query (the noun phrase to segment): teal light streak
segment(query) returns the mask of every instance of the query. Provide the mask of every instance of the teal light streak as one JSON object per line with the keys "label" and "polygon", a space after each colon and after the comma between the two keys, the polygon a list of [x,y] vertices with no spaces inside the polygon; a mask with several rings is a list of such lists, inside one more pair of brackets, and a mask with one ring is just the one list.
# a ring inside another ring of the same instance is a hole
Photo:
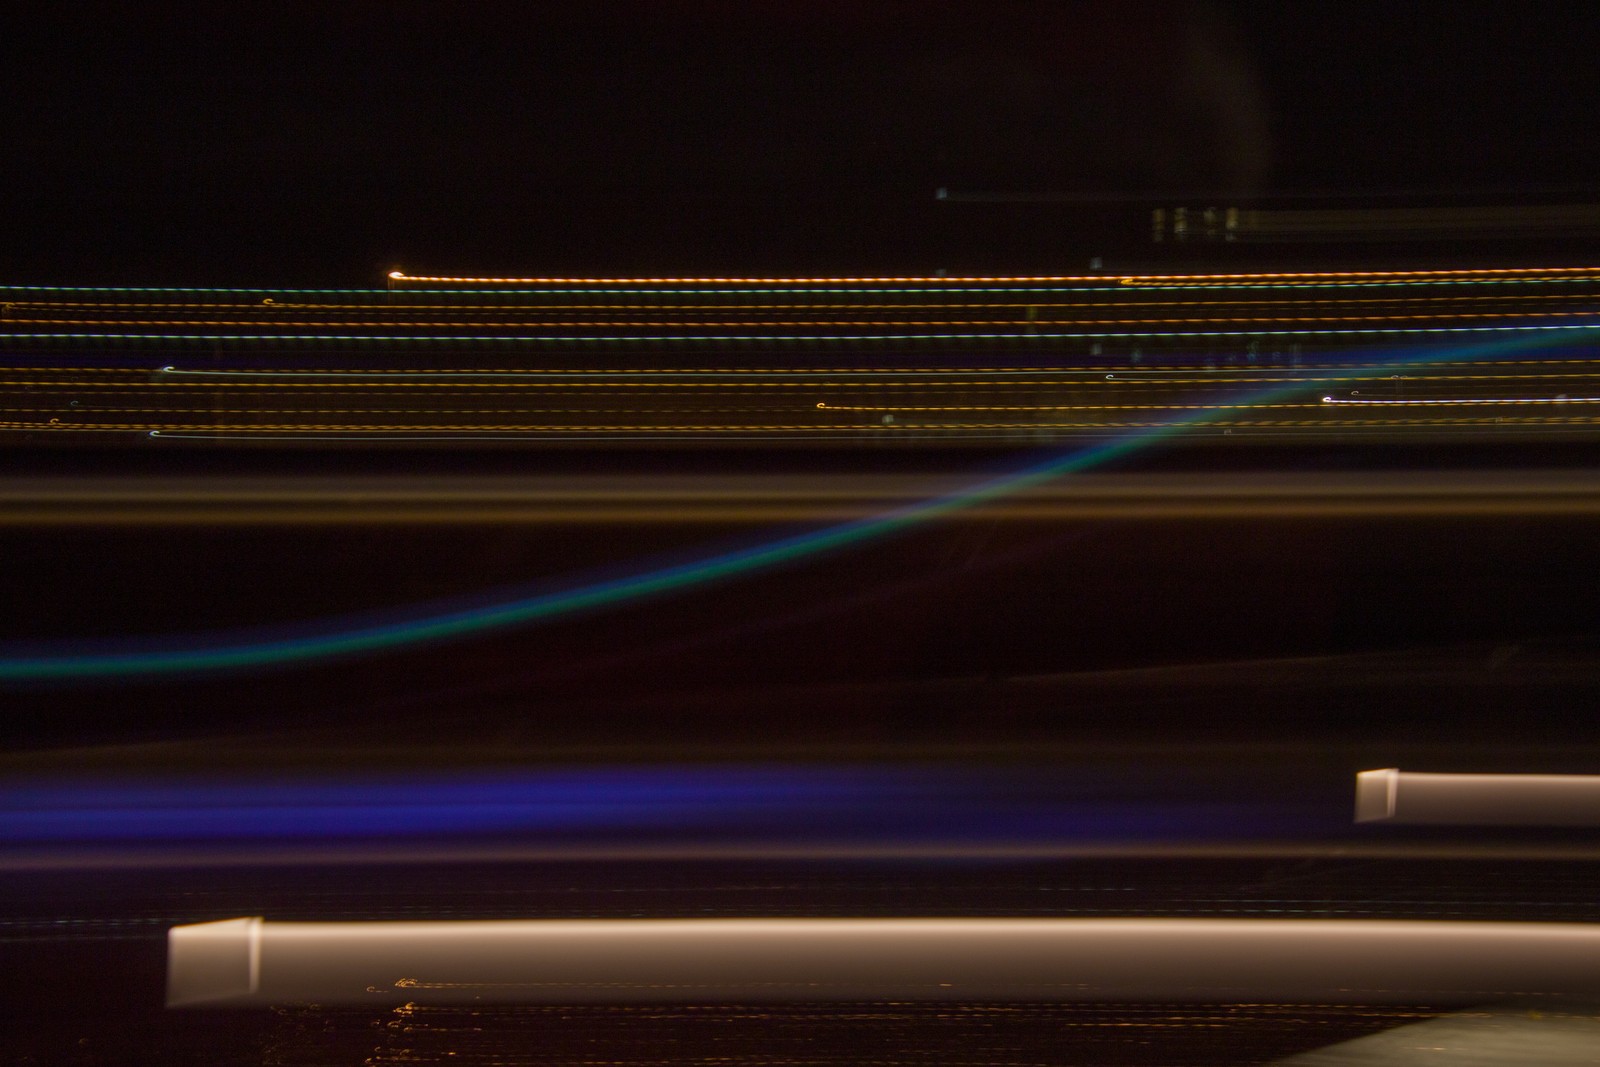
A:
{"label": "teal light streak", "polygon": [[[734,576],[764,570],[897,533],[924,522],[1135,453],[1189,427],[1210,421],[1225,413],[1292,394],[1309,384],[1302,379],[1264,389],[1236,404],[1176,417],[1162,425],[1052,459],[948,494],[895,509],[878,516],[840,524],[703,559],[588,585],[476,608],[356,628],[287,638],[108,652],[0,656],[0,682],[59,681],[125,678],[251,668],[319,660],[450,640],[684,590]],[[1389,366],[1425,365],[1431,362],[1481,359],[1536,348],[1552,340],[1550,333],[1537,333],[1473,348],[1429,352],[1390,361]],[[1600,333],[1600,327],[1588,326],[1590,334]]]}
{"label": "teal light streak", "polygon": [[0,659],[0,680],[19,681],[87,679],[247,668],[341,656],[452,639],[686,589],[742,573],[766,569],[867,540],[884,537],[925,521],[1127,454],[1185,425],[1181,422],[1076,453],[942,497],[930,499],[868,519],[854,521],[693,562],[503,604],[354,630],[232,646],[177,648],[171,650]]}

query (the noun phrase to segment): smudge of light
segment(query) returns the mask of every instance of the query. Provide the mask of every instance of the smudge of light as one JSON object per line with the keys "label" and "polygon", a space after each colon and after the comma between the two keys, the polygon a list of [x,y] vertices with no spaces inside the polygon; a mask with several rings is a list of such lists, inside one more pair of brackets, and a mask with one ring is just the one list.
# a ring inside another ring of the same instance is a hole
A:
{"label": "smudge of light", "polygon": [[[689,589],[738,575],[761,571],[904,531],[921,523],[1149,448],[1181,430],[1218,418],[1225,412],[1300,392],[1307,383],[1293,380],[1240,397],[1236,403],[1205,411],[1182,413],[1165,422],[1098,445],[1059,454],[944,495],[916,502],[884,513],[681,563],[570,588],[471,607],[352,626],[348,620],[313,620],[298,625],[290,635],[266,638],[234,632],[200,637],[145,638],[95,643],[62,641],[43,648],[0,647],[0,682],[71,682],[257,668],[326,659],[456,639]],[[1390,366],[1413,366],[1445,361],[1470,361],[1547,348],[1600,334],[1600,326],[1534,327],[1530,332],[1472,346],[1436,346],[1383,359]],[[1351,374],[1370,373],[1370,364]]]}

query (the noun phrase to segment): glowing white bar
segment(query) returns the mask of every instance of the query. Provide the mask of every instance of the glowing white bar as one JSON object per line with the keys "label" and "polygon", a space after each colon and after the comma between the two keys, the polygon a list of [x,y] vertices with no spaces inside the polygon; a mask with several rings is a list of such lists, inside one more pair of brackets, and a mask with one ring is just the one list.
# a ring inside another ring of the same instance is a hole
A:
{"label": "glowing white bar", "polygon": [[174,927],[169,933],[169,1006],[230,1006],[277,1003],[460,1003],[715,1002],[913,1000],[1132,1000],[1480,1003],[1502,997],[1579,994],[1600,989],[1600,924],[1234,919],[1017,919],[553,920],[342,923],[266,923],[257,919]]}
{"label": "glowing white bar", "polygon": [[1356,777],[1356,822],[1381,821],[1416,824],[1559,826],[1600,826],[1600,775],[1439,774],[1404,772],[1394,768],[1361,772]]}

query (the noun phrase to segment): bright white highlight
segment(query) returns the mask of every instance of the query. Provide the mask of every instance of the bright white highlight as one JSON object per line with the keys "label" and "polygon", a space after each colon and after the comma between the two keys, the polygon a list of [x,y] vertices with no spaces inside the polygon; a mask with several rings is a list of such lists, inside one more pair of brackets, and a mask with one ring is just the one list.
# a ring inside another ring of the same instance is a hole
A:
{"label": "bright white highlight", "polygon": [[167,1006],[250,996],[261,986],[260,951],[263,919],[245,918],[174,928],[169,936],[168,945],[169,980],[167,992]]}
{"label": "bright white highlight", "polygon": [[170,929],[168,1005],[230,1006],[277,1003],[526,1003],[936,1000],[1134,1000],[1478,1003],[1512,995],[1560,995],[1600,990],[1600,924],[1231,919],[893,919],[665,920],[270,923],[247,919]]}

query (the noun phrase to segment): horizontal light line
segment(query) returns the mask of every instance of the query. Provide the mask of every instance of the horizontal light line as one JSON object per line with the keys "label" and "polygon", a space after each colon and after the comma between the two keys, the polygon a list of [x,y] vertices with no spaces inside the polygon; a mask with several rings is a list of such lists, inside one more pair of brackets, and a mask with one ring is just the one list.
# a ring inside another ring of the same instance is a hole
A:
{"label": "horizontal light line", "polygon": [[[0,312],[36,309],[79,309],[219,311],[269,313],[280,311],[353,312],[398,315],[419,314],[424,312],[469,310],[509,314],[529,309],[548,311],[636,310],[641,311],[738,311],[822,309],[867,310],[1073,308],[1269,307],[1297,305],[1304,302],[1294,298],[1263,297],[1187,300],[1122,299],[1115,300],[1051,302],[1047,301],[919,302],[876,303],[860,301],[821,303],[812,300],[762,304],[745,302],[639,303],[585,301],[576,303],[517,303],[511,302],[471,303],[458,300],[438,303],[405,302],[339,303],[320,301],[264,301],[251,303],[160,301],[118,301],[50,300],[0,301]],[[1339,305],[1408,303],[1417,304],[1552,301],[1575,300],[1574,293],[1505,293],[1422,296],[1405,293],[1395,297],[1339,297]],[[950,290],[927,290],[929,296],[945,297]]]}
{"label": "horizontal light line", "polygon": [[[760,522],[869,516],[891,506],[957,490],[960,482],[947,476],[831,476],[827,478],[770,475],[756,480],[701,476],[664,479],[458,479],[445,486],[426,479],[355,477],[284,479],[135,478],[109,482],[23,478],[0,479],[0,524],[199,523],[584,522]],[[1520,471],[1503,474],[1444,477],[1437,472],[1348,475],[1308,474],[1292,478],[1084,475],[1074,481],[1037,486],[946,519],[1344,514],[1537,514],[1592,513],[1600,509],[1600,476],[1577,471],[1554,478],[1547,472]]]}
{"label": "horizontal light line", "polygon": [[181,432],[226,432],[234,434],[272,435],[287,432],[360,433],[583,434],[592,433],[641,434],[787,434],[792,433],[902,435],[908,432],[956,432],[1006,430],[1024,433],[1048,430],[1093,431],[1172,427],[1174,432],[1204,433],[1208,428],[1302,429],[1332,433],[1348,428],[1394,427],[1403,428],[1477,427],[1590,426],[1600,423],[1600,416],[1486,416],[1441,418],[1341,419],[1337,420],[1252,418],[1210,419],[1192,426],[1175,425],[1170,421],[1112,419],[1076,421],[962,421],[956,422],[859,420],[846,423],[806,422],[778,423],[637,423],[620,420],[608,423],[446,423],[200,422],[0,420],[0,431],[85,433],[90,432],[134,432],[162,435]]}
{"label": "horizontal light line", "polygon": [[1350,406],[1392,406],[1507,405],[1574,404],[1600,403],[1600,397],[1569,397],[1565,396],[1528,398],[1456,398],[1420,399],[1388,398],[1357,399],[1326,396],[1322,398],[1323,405]]}
{"label": "horizontal light line", "polygon": [[215,843],[169,847],[107,846],[20,846],[0,852],[0,872],[305,864],[344,866],[411,864],[430,865],[466,862],[641,862],[727,860],[830,860],[878,863],[888,860],[999,860],[1130,859],[1234,860],[1245,859],[1507,862],[1600,862],[1600,844],[1577,843],[1318,841],[1222,841],[1199,844],[1166,842],[974,843],[970,841],[774,843],[768,840],[730,841],[720,839],[699,841],[514,845],[496,841],[443,844],[388,843],[358,848],[347,842],[306,845]]}
{"label": "horizontal light line", "polygon": [[1512,308],[1496,312],[1465,311],[1385,314],[1340,314],[1333,308],[1322,314],[1276,315],[1189,315],[1180,317],[1142,316],[1118,318],[1063,317],[1035,318],[946,319],[935,316],[908,319],[838,318],[809,318],[799,315],[712,320],[697,315],[678,319],[615,319],[607,316],[573,317],[555,320],[491,321],[488,316],[444,321],[409,321],[399,317],[377,321],[345,321],[336,316],[320,316],[313,321],[195,317],[180,319],[150,318],[7,318],[0,321],[29,326],[274,327],[281,329],[326,328],[362,329],[404,326],[420,329],[482,328],[489,325],[506,330],[588,327],[595,328],[717,328],[876,327],[1064,326],[1149,325],[1211,323],[1402,322],[1433,319],[1491,319],[1590,318],[1600,313],[1585,310],[1533,311]]}
{"label": "horizontal light line", "polygon": [[1381,271],[1294,272],[1143,275],[999,276],[775,277],[636,277],[632,278],[492,277],[412,276],[396,269],[387,275],[391,280],[446,284],[534,285],[691,284],[811,285],[816,284],[921,284],[926,285],[984,283],[1058,283],[1109,282],[1122,283],[1182,281],[1223,281],[1273,279],[1412,278],[1499,277],[1520,275],[1553,276],[1568,274],[1592,274],[1600,270],[1591,266],[1566,268],[1511,268]]}
{"label": "horizontal light line", "polygon": [[228,342],[256,341],[291,342],[434,342],[444,344],[468,342],[493,342],[509,344],[605,343],[792,342],[1028,341],[1088,339],[1217,338],[1310,336],[1383,336],[1600,330],[1594,323],[1493,326],[1298,329],[1284,330],[1073,332],[877,334],[829,334],[587,335],[537,335],[281,334],[184,334],[144,333],[0,332],[0,339],[26,340],[185,341]]}
{"label": "horizontal light line", "polygon": [[[764,292],[866,294],[898,293],[939,294],[971,292],[1110,292],[1132,284],[1143,290],[1202,288],[1301,289],[1344,288],[1411,288],[1430,285],[1477,286],[1574,283],[1600,279],[1600,268],[1554,268],[1540,272],[1513,269],[1481,276],[1463,276],[1463,272],[1437,272],[1337,275],[1150,275],[1130,283],[1122,279],[1138,276],[1099,276],[1083,279],[1090,284],[1012,287],[997,278],[976,278],[981,287],[973,288],[948,284],[956,280],[947,278],[911,288],[849,288],[836,285],[752,281],[737,289],[685,288],[683,284],[661,279],[640,279],[624,288],[571,288],[575,281],[560,289],[403,289],[402,294],[458,297],[464,295],[502,296],[520,292],[560,295],[579,293],[630,295],[641,293],[702,293],[718,295],[745,295]],[[0,293],[118,293],[344,295],[368,296],[379,302],[392,297],[394,290],[365,288],[267,288],[138,286],[64,286],[0,285]],[[787,288],[750,288],[759,283]]]}

